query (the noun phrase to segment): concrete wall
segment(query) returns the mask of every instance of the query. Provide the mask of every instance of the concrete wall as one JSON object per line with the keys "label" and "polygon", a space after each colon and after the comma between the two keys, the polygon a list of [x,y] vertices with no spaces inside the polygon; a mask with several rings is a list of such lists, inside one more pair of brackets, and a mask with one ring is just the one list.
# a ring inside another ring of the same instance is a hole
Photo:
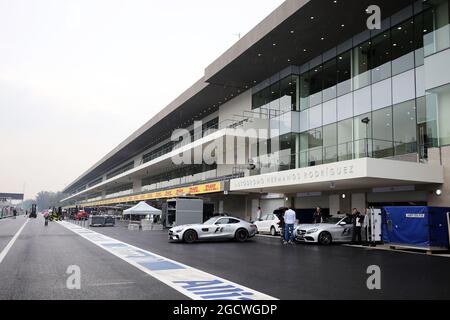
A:
{"label": "concrete wall", "polygon": [[225,120],[239,119],[233,115],[238,115],[242,116],[244,111],[251,111],[251,90],[247,90],[247,91],[241,94],[230,101],[220,106],[219,111],[219,124],[221,125],[220,129],[228,124],[222,123]]}

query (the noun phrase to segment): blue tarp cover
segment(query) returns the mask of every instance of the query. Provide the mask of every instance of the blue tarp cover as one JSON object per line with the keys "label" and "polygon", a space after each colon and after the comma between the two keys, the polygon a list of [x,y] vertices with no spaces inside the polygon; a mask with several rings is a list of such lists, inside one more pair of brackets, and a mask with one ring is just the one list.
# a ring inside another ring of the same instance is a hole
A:
{"label": "blue tarp cover", "polygon": [[421,247],[449,247],[449,238],[448,231],[447,212],[450,212],[450,208],[426,207],[384,207],[382,215],[383,241],[386,243],[402,244]]}

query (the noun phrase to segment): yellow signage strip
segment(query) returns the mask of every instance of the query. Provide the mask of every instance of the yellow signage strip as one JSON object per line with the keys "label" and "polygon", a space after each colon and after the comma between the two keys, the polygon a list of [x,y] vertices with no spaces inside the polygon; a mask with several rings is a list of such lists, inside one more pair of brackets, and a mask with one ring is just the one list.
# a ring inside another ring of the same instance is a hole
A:
{"label": "yellow signage strip", "polygon": [[87,203],[81,203],[78,205],[82,207],[101,206],[131,202],[135,202],[149,200],[163,199],[172,198],[180,196],[193,195],[199,195],[204,194],[215,193],[223,191],[223,184],[220,182],[211,183],[187,187],[183,187],[169,190],[150,193],[131,196],[127,196],[123,197],[110,199]]}

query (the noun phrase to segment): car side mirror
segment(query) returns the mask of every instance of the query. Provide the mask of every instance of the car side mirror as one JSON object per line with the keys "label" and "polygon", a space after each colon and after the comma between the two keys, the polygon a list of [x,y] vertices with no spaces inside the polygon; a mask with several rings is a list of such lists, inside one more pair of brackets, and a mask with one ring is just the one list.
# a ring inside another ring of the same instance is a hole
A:
{"label": "car side mirror", "polygon": [[343,226],[347,225],[347,223],[343,221],[343,222],[338,223],[340,224],[338,225]]}

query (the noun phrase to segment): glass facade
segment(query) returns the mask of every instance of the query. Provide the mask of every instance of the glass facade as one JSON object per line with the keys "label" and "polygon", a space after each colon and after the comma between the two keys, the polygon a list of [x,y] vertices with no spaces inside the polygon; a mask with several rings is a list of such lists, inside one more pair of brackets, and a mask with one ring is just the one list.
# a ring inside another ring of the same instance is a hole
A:
{"label": "glass facade", "polygon": [[[295,94],[290,95],[291,107],[283,110],[299,112],[299,131],[289,137],[297,136],[299,146],[286,146],[295,155],[295,162],[298,167],[307,167],[316,165],[366,157],[401,159],[409,154],[426,162],[429,148],[450,143],[450,124],[450,90],[439,92],[425,93],[424,84],[423,67],[426,56],[450,46],[445,39],[450,38],[447,28],[449,24],[449,9],[447,0],[424,1],[422,10],[400,22],[396,22],[381,32],[373,32],[360,40],[353,39],[353,48],[337,54],[334,58],[329,58],[325,61],[320,57],[301,67],[302,71],[299,76],[293,76],[298,83]],[[253,95],[253,109],[263,106],[270,107],[272,102],[280,99],[279,88],[284,86],[280,82]],[[298,96],[298,100],[293,102],[294,96]]]}
{"label": "glass facade", "polygon": [[299,84],[297,75],[290,75],[254,94],[252,100],[252,109],[264,109],[274,111],[274,115],[278,115],[290,111],[297,111],[298,92],[299,92],[298,86]]}

